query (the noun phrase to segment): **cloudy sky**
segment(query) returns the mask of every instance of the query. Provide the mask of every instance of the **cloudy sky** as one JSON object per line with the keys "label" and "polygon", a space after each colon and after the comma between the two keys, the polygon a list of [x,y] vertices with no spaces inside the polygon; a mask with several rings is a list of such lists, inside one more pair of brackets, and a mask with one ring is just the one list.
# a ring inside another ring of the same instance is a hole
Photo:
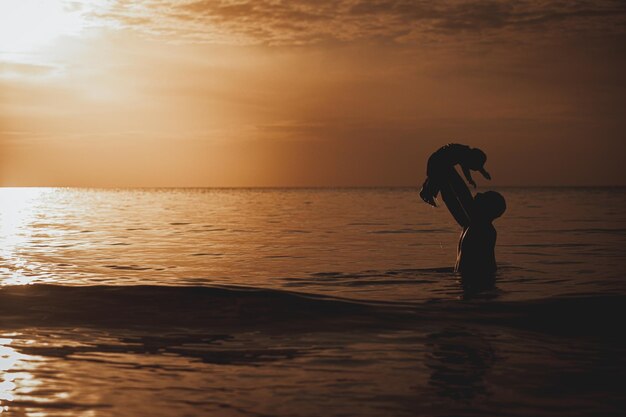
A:
{"label": "cloudy sky", "polygon": [[620,0],[436,1],[406,0],[201,0],[84,0],[0,0],[0,185],[121,186],[285,186],[420,185],[428,155],[446,142],[460,142],[483,148],[488,155],[487,165],[496,185],[626,185],[626,79],[626,2]]}

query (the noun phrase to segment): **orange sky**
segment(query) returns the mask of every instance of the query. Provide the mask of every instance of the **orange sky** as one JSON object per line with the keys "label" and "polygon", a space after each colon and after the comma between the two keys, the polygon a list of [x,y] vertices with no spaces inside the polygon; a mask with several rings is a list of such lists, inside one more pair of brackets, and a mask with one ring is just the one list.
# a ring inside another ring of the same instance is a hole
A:
{"label": "orange sky", "polygon": [[0,4],[0,186],[289,186],[418,185],[423,181],[426,158],[438,147],[452,140],[483,148],[489,156],[487,164],[496,185],[625,185],[626,125],[626,4],[622,1],[546,1],[510,2],[482,0],[456,1],[356,0],[254,1],[3,0]]}

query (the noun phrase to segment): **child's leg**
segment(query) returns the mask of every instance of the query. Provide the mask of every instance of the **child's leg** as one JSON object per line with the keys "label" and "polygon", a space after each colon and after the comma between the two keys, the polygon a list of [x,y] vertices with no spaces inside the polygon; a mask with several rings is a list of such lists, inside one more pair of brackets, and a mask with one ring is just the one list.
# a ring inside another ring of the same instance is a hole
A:
{"label": "child's leg", "polygon": [[420,197],[427,203],[436,207],[436,206],[432,192],[432,187],[433,189],[431,178],[427,177],[424,183],[420,192]]}
{"label": "child's leg", "polygon": [[428,170],[428,175],[427,180],[424,184],[424,188],[427,190],[423,193],[428,195],[428,200],[424,200],[430,204],[436,207],[435,199],[438,195],[440,191],[442,182],[446,180],[448,174],[446,170],[434,164],[433,165],[429,159]]}
{"label": "child's leg", "polygon": [[433,185],[431,189],[431,195],[434,197],[432,198],[437,198],[440,191],[441,186],[440,188],[439,184],[434,184],[433,182]]}

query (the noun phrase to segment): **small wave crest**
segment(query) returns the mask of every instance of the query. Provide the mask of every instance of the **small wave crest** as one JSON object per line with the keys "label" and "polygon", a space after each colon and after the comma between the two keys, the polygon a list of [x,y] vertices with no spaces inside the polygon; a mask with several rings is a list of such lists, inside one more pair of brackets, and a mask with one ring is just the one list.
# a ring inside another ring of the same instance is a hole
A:
{"label": "small wave crest", "polygon": [[420,303],[388,302],[369,302],[271,289],[223,286],[66,286],[43,284],[8,286],[0,289],[0,324],[5,328],[28,327],[95,327],[124,328],[146,327],[163,329],[180,328],[226,329],[230,330],[265,327],[294,330],[329,330],[348,329],[358,326],[389,328],[395,327],[440,325],[454,323],[474,323],[492,326],[509,327],[574,336],[597,334],[612,337],[617,335],[618,322],[626,313],[626,296],[600,295],[584,297],[559,297],[530,301],[451,300]]}
{"label": "small wave crest", "polygon": [[363,315],[378,307],[373,303],[363,303],[342,299],[277,290],[245,287],[212,286],[116,286],[66,286],[43,284],[21,286],[8,286],[0,289],[0,321],[4,326],[17,325],[58,325],[131,326],[140,325],[177,327],[257,325],[261,323],[278,324],[289,321],[335,317],[352,318]]}

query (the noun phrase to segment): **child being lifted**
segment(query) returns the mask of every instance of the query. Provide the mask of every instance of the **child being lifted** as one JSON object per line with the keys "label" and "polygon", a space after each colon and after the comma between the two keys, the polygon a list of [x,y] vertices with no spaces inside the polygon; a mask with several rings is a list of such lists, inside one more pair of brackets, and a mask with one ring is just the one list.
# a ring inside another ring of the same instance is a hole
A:
{"label": "child being lifted", "polygon": [[476,188],[476,183],[473,181],[470,170],[478,171],[487,179],[492,179],[484,167],[487,158],[484,152],[477,148],[470,148],[469,146],[460,144],[447,144],[439,149],[430,156],[427,165],[427,177],[420,192],[420,197],[427,203],[436,207],[435,199],[441,190],[442,186],[450,179],[450,170],[454,170],[455,165],[460,165],[464,175],[468,182]]}
{"label": "child being lifted", "polygon": [[457,163],[462,166],[467,181],[475,186],[470,174],[470,170],[480,171],[486,179],[491,179],[483,167],[487,156],[480,150],[457,144],[450,144],[441,148],[430,157],[428,163],[428,176],[419,195],[428,203],[434,205],[434,198],[439,193],[452,216],[463,229],[457,248],[457,260],[454,271],[460,273],[463,286],[466,294],[492,287],[495,282],[495,275],[497,268],[495,253],[497,234],[493,222],[506,211],[506,201],[502,195],[493,191],[478,193],[473,196],[466,184],[454,167]]}

